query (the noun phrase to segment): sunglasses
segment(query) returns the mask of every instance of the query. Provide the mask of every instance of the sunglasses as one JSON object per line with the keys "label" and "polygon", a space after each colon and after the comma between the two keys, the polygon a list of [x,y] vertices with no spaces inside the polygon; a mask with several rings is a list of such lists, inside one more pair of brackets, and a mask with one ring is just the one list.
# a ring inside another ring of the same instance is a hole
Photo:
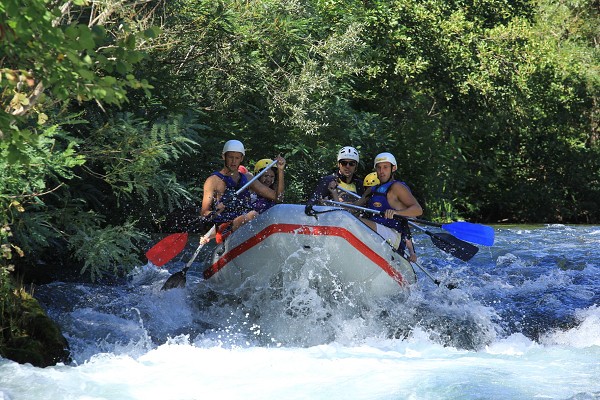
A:
{"label": "sunglasses", "polygon": [[348,161],[340,160],[339,163],[343,166],[349,166],[353,167],[357,165],[357,162],[352,160],[353,161]]}

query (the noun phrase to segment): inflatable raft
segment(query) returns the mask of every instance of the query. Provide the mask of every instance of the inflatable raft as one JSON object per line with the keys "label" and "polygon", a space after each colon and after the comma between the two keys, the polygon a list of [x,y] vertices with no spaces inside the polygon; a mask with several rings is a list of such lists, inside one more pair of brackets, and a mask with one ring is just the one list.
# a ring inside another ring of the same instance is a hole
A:
{"label": "inflatable raft", "polygon": [[[348,211],[332,207],[314,206],[315,215],[307,215],[304,205],[279,204],[266,211],[228,236],[213,249],[209,265],[202,275],[216,291],[235,291],[243,287],[255,290],[292,281],[300,270],[308,271],[321,279],[335,280],[335,287],[346,295],[388,296],[405,293],[416,280],[416,275],[410,263],[387,244],[381,237]],[[326,287],[332,288],[329,281]]]}

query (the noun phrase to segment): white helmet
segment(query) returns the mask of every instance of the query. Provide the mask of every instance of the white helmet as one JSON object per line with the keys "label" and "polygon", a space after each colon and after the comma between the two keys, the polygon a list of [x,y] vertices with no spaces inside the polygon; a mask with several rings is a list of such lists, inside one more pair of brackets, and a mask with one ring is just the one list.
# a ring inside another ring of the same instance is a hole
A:
{"label": "white helmet", "polygon": [[228,140],[224,145],[223,149],[222,154],[225,154],[227,152],[239,152],[245,155],[245,149],[243,143],[238,140]]}
{"label": "white helmet", "polygon": [[384,153],[380,153],[375,157],[374,162],[374,169],[378,163],[385,162],[390,162],[393,166],[397,166],[397,163],[395,158],[392,154],[387,152],[382,152]]}
{"label": "white helmet", "polygon": [[358,164],[359,160],[359,154],[357,150],[353,147],[347,146],[342,148],[341,148],[339,152],[338,153],[337,159],[338,163],[339,161],[344,159],[353,160],[357,162]]}

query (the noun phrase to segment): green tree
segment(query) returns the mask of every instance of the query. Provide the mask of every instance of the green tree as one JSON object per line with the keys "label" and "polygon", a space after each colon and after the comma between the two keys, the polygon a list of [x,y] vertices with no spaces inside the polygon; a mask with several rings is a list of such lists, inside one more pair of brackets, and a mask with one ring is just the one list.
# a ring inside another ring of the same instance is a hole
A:
{"label": "green tree", "polygon": [[[2,44],[0,52],[0,162],[0,219],[3,268],[9,268],[12,255],[27,253],[54,245],[53,238],[69,239],[77,236],[77,221],[82,231],[92,227],[102,230],[102,218],[91,213],[86,215],[80,199],[70,197],[68,190],[69,182],[76,177],[77,169],[85,164],[86,158],[79,150],[82,142],[63,129],[66,124],[78,123],[68,109],[75,102],[95,101],[99,105],[124,105],[127,90],[138,89],[148,92],[151,87],[145,79],[135,77],[134,66],[145,57],[145,50],[159,33],[158,28],[144,27],[147,21],[141,20],[136,24],[109,19],[119,12],[112,3],[104,9],[88,6],[86,1],[67,2],[61,7],[52,2],[40,0],[16,1],[8,0],[0,3],[0,40]],[[129,231],[118,234],[133,239],[140,237],[138,232]],[[69,221],[71,215],[79,216]]]}

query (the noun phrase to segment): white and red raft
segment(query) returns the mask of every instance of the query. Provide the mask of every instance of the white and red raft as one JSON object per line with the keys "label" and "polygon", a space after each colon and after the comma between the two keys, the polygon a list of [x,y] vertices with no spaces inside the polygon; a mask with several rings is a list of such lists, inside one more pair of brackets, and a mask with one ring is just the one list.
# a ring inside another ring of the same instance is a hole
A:
{"label": "white and red raft", "polygon": [[350,298],[358,296],[374,297],[404,295],[416,280],[416,275],[410,263],[388,245],[383,238],[373,231],[350,212],[330,207],[315,206],[316,215],[306,215],[304,205],[279,204],[266,211],[231,234],[213,250],[209,264],[203,274],[206,281],[213,289],[223,292],[234,292],[240,289],[259,290],[266,287],[281,286],[298,278],[299,274],[314,276],[316,284],[337,290]]}

